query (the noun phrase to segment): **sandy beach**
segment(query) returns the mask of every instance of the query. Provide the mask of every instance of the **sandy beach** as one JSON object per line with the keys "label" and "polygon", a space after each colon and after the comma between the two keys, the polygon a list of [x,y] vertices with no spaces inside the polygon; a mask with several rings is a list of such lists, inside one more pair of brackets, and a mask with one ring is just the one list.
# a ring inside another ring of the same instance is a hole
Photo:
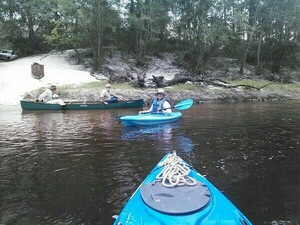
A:
{"label": "sandy beach", "polygon": [[[58,52],[50,53],[16,59],[12,61],[0,61],[0,105],[18,105],[24,94],[29,91],[43,87],[47,87],[53,84],[57,85],[72,84],[76,84],[96,81],[96,79],[90,75],[90,73],[81,69],[80,65],[70,65],[66,58],[70,53],[70,51],[66,51],[62,53]],[[44,65],[44,73],[45,75],[42,79],[38,80],[32,77],[31,70],[31,64],[36,63]]]}

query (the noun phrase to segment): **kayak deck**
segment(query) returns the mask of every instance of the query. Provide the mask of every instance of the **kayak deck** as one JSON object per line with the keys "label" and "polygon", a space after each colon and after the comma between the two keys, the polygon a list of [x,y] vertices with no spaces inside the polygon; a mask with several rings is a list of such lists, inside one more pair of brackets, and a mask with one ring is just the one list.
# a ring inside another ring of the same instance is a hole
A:
{"label": "kayak deck", "polygon": [[169,114],[150,114],[152,113],[134,115],[124,116],[120,117],[120,120],[124,126],[142,126],[153,125],[164,124],[178,121],[181,119],[182,115],[182,113],[178,112],[173,112]]}
{"label": "kayak deck", "polygon": [[[161,166],[162,161],[171,155],[167,154],[155,167],[131,197],[115,221],[114,225],[130,225],[160,224],[167,225],[221,225],[251,225],[252,223],[211,183],[194,169],[190,168],[188,176],[196,180],[197,185],[184,187],[165,187],[161,188],[157,177],[161,173],[165,166]],[[183,161],[186,166],[190,167],[188,164]]]}

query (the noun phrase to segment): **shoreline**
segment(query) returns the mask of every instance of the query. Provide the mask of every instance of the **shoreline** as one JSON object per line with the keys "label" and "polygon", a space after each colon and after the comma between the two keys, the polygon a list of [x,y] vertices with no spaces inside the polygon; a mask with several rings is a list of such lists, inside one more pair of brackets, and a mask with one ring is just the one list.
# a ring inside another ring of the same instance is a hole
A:
{"label": "shoreline", "polygon": [[[35,100],[43,91],[47,87],[53,84],[57,85],[59,93],[62,99],[68,100],[99,101],[101,91],[110,78],[109,73],[97,74],[91,73],[91,68],[76,64],[71,56],[73,51],[66,51],[62,53],[54,52],[46,54],[41,54],[30,57],[20,58],[10,62],[1,63],[0,71],[5,76],[1,76],[1,90],[2,98],[0,105],[18,105],[20,99],[29,100]],[[200,83],[189,83],[173,85],[164,88],[167,94],[166,96],[172,104],[191,97],[195,102],[206,103],[245,102],[293,100],[300,100],[300,82],[296,82],[289,84],[275,83],[259,90],[252,88],[231,88],[221,87]],[[155,96],[156,90],[154,87],[142,88],[134,88],[128,82],[120,83],[112,82],[112,91],[119,95],[128,99],[136,99],[143,98],[146,104],[149,105]],[[166,75],[170,78],[178,75],[179,68],[173,65],[170,60],[156,58],[144,72],[148,77],[154,75]],[[253,78],[245,81],[241,81],[241,77],[230,75],[223,79],[234,84],[249,84],[252,86],[261,87],[271,81],[261,80]],[[121,60],[117,53],[112,59],[119,59],[105,65],[110,68],[114,75],[124,74],[124,71],[127,67],[127,61]],[[33,79],[30,70],[30,65],[34,62],[42,63],[45,67],[45,77],[39,80]],[[136,74],[131,70],[130,74]],[[149,79],[150,84],[152,79]]]}
{"label": "shoreline", "polygon": [[[233,88],[220,87],[202,83],[191,83],[179,84],[165,87],[166,96],[172,104],[191,97],[195,102],[204,103],[244,102],[272,101],[291,100],[300,100],[300,82],[295,82],[290,84],[274,83],[261,89],[254,87],[262,87],[271,81],[255,78],[242,80],[242,77],[236,77],[232,75],[224,79],[235,85],[238,84],[246,84],[255,88],[237,87]],[[72,57],[72,51],[66,51],[63,53],[50,53],[42,58],[47,70],[46,78],[41,79],[40,81],[32,80],[39,84],[39,87],[33,85],[31,90],[23,94],[21,98],[25,100],[35,100],[49,84],[56,84],[58,88],[58,92],[63,100],[99,101],[101,91],[110,78],[109,74],[96,75],[89,72],[91,68],[83,68],[79,65],[75,65]],[[120,83],[112,82],[112,92],[128,99],[144,99],[146,105],[151,104],[152,100],[155,96],[156,88],[152,87],[142,88],[144,89],[132,87],[128,82]],[[159,63],[154,60],[150,67],[145,71],[148,76],[152,75],[167,74],[174,78],[179,69],[168,61],[159,59]],[[108,62],[106,66],[109,66],[116,76],[124,73],[124,66],[127,62],[120,61],[123,63],[112,64]],[[24,62],[20,58],[18,64],[28,65],[28,61]],[[119,59],[117,54],[111,59]],[[54,65],[58,60],[60,65]],[[82,83],[81,79],[87,81]],[[77,81],[73,83],[69,80]],[[42,55],[33,58],[36,59]],[[60,68],[60,72],[56,71]]]}
{"label": "shoreline", "polygon": [[[189,90],[190,85],[186,84],[181,87],[175,86],[165,87],[164,89],[166,93],[166,98],[173,104],[188,98],[192,98],[197,103],[212,103],[241,102],[254,102],[277,101],[300,100],[300,89],[288,90],[275,90],[263,89],[259,90],[240,88],[229,89],[225,88],[211,88],[197,87],[197,89]],[[104,84],[98,82],[98,85],[90,87],[71,86],[67,87],[62,86],[58,86],[58,92],[62,100],[100,101],[100,94]],[[112,92],[129,100],[138,99],[144,99],[145,105],[147,106],[151,104],[156,93],[156,89],[150,88],[141,89],[121,86],[123,84],[113,84]],[[43,91],[40,89],[25,93],[23,100],[32,100],[38,98],[38,95]]]}

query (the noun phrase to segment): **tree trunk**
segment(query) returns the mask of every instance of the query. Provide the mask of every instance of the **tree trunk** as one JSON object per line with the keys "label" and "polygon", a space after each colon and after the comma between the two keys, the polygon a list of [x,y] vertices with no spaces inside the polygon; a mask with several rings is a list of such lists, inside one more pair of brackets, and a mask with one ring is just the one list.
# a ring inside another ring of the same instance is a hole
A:
{"label": "tree trunk", "polygon": [[240,68],[239,72],[242,76],[244,73],[244,66],[246,62],[247,57],[249,50],[252,40],[253,32],[254,34],[254,29],[252,29],[253,31],[251,33],[250,39],[248,41],[247,47],[245,52],[244,53],[242,62]]}
{"label": "tree trunk", "polygon": [[[249,18],[248,22],[250,27],[254,27],[256,22],[256,17],[255,13],[256,15],[255,8],[255,0],[249,0],[249,9],[248,7],[249,14]],[[247,40],[249,40],[251,38],[250,35],[253,36],[249,33],[247,33]]]}
{"label": "tree trunk", "polygon": [[246,62],[247,57],[252,41],[254,33],[256,29],[256,23],[255,25],[258,12],[259,6],[259,5],[256,8],[254,18],[253,16],[254,21],[251,20],[251,23],[253,23],[251,30],[251,31],[248,35],[248,42],[246,50],[244,53],[242,62],[241,64],[239,73],[242,75],[244,74],[244,66]]}
{"label": "tree trunk", "polygon": [[261,74],[261,70],[260,57],[261,45],[263,34],[262,30],[260,33],[260,34],[258,46],[257,55],[257,61],[256,74],[259,75]]}

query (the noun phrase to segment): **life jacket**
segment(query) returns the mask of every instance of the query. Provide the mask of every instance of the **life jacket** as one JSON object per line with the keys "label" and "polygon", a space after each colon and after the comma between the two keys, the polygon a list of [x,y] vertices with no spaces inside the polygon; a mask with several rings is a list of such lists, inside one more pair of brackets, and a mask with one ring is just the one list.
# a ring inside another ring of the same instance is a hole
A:
{"label": "life jacket", "polygon": [[[152,105],[153,105],[151,113],[156,113],[158,112],[158,108],[163,108],[164,102],[167,101],[166,98],[164,98],[159,101],[158,101],[157,97],[153,102]],[[160,113],[162,113],[161,111]]]}

